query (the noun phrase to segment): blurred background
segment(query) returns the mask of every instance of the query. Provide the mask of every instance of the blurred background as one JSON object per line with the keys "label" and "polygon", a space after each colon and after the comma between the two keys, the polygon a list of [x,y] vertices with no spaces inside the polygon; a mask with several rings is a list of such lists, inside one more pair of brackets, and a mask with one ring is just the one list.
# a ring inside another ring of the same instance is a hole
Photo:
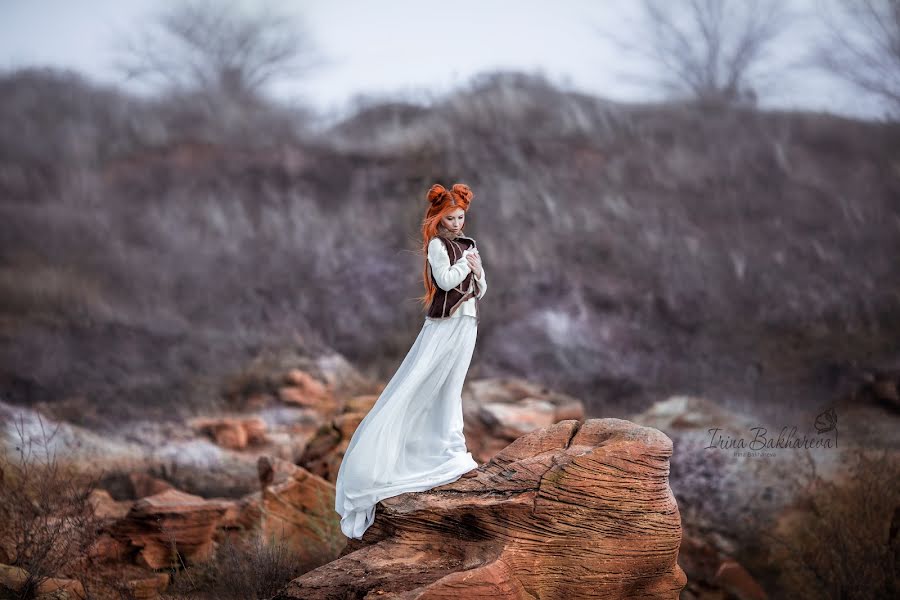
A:
{"label": "blurred background", "polygon": [[[110,439],[159,444],[188,419],[250,410],[244,400],[271,390],[277,377],[296,368],[339,386],[350,378],[373,393],[393,374],[424,321],[420,225],[431,184],[467,183],[475,194],[465,230],[478,241],[490,282],[468,381],[516,377],[581,400],[586,417],[634,418],[671,397],[691,397],[704,433],[714,406],[776,430],[796,423],[809,430],[817,414],[836,406],[842,443],[897,449],[900,315],[900,4],[894,0],[446,2],[325,0],[252,2],[5,0],[0,15],[0,417],[28,411]],[[746,463],[734,458],[725,468],[741,473]],[[760,565],[757,576],[778,581]]]}

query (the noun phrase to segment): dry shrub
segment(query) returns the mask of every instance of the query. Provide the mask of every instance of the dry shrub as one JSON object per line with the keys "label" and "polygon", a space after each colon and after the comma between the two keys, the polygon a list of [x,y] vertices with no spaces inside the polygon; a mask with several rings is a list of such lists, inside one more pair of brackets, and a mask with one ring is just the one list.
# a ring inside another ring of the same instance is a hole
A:
{"label": "dry shrub", "polygon": [[900,569],[900,464],[888,449],[870,457],[864,452],[856,453],[843,481],[826,481],[817,473],[812,463],[807,471],[808,490],[801,500],[800,509],[790,515],[773,534],[766,534],[773,542],[771,558],[778,571],[778,588],[788,597],[860,599],[900,598],[900,588],[897,577]]}
{"label": "dry shrub", "polygon": [[16,435],[15,454],[11,456],[0,455],[0,552],[11,565],[20,567],[29,573],[28,578],[15,597],[23,599],[34,597],[38,587],[50,577],[72,577],[84,567],[84,557],[98,536],[99,522],[89,501],[90,494],[97,486],[97,479],[86,477],[71,465],[59,461],[56,454],[54,439],[59,430],[59,424],[50,432],[38,416],[39,432],[33,435],[29,433],[22,415],[15,422]]}
{"label": "dry shrub", "polygon": [[246,540],[227,538],[217,546],[215,553],[211,560],[185,569],[176,574],[168,597],[193,597],[197,596],[219,598],[226,600],[242,600],[273,597],[285,584],[306,572],[306,566],[298,562],[295,552],[286,542],[275,537],[267,540],[260,536],[252,536]]}

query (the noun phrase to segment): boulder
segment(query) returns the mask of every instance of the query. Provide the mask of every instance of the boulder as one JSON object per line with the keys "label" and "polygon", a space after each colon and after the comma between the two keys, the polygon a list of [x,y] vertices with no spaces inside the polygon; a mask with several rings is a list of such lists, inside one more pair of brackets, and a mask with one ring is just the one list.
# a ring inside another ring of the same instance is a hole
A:
{"label": "boulder", "polygon": [[208,558],[213,548],[213,538],[217,525],[228,509],[228,504],[217,500],[209,500],[173,489],[136,501],[127,515],[111,527],[111,536],[125,544],[129,554],[135,553],[135,563],[154,569],[168,568],[177,565],[182,561],[186,564],[200,562]]}
{"label": "boulder", "polygon": [[333,484],[301,467],[273,457],[259,457],[259,467],[261,488],[261,530],[265,540],[281,540],[290,547],[297,561],[311,568],[335,559],[346,544],[346,539],[341,531],[339,518],[334,509],[335,499],[335,489]]}
{"label": "boulder", "polygon": [[154,495],[175,488],[170,483],[146,473],[140,472],[133,472],[128,474],[128,479],[132,490],[133,498],[138,499]]}
{"label": "boulder", "polygon": [[228,417],[217,417],[215,418],[201,418],[193,420],[191,424],[197,432],[207,435],[221,447],[236,450],[241,450],[252,444],[259,444],[266,441],[266,423],[261,417],[240,418]]}
{"label": "boulder", "polygon": [[521,436],[477,470],[476,475],[422,492],[404,494],[383,500],[377,507],[375,520],[361,540],[350,540],[340,557],[293,580],[275,596],[275,600],[365,597],[437,599],[636,598],[677,599],[687,580],[677,561],[681,537],[680,512],[667,482],[673,442],[660,431],[618,419],[592,419],[582,422],[569,419]]}
{"label": "boulder", "polygon": [[278,398],[285,403],[315,409],[324,415],[332,415],[340,410],[340,406],[333,393],[332,386],[323,383],[305,371],[298,369],[291,369],[285,377],[285,385],[278,389]]}
{"label": "boulder", "polygon": [[133,501],[118,501],[112,498],[109,492],[100,488],[91,490],[88,500],[96,517],[102,520],[117,520],[126,516],[133,505]]}

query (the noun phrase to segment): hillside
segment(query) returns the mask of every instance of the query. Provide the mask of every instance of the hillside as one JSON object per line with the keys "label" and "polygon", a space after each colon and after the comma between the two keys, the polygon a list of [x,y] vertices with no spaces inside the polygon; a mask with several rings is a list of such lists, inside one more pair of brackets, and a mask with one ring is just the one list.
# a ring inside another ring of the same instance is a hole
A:
{"label": "hillside", "polygon": [[366,108],[323,134],[309,134],[302,116],[267,104],[215,111],[195,99],[146,102],[93,84],[69,73],[22,70],[0,78],[0,209],[2,216],[0,289],[0,395],[16,404],[48,403],[57,415],[100,428],[128,418],[178,419],[222,402],[222,390],[254,359],[279,364],[336,350],[361,368],[382,378],[392,373],[422,323],[419,240],[414,239],[430,183],[465,181],[476,191],[466,230],[478,239],[490,280],[471,375],[519,375],[591,400],[590,416],[620,416],[640,410],[675,392],[715,396],[728,408],[777,416],[819,405],[852,387],[866,368],[897,365],[900,330],[900,128],[809,113],[775,113],[668,105],[625,105],[562,91],[531,77],[498,73],[426,108],[398,102]]}

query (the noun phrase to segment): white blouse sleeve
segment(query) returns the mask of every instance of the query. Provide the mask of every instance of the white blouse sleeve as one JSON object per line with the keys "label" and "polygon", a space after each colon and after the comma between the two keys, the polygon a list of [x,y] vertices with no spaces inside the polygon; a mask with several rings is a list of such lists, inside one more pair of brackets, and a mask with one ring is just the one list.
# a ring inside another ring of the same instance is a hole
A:
{"label": "white blouse sleeve", "polygon": [[471,269],[464,255],[452,265],[446,249],[441,241],[437,238],[433,238],[429,243],[428,248],[428,259],[432,273],[439,287],[444,290],[447,291],[459,285],[471,271]]}
{"label": "white blouse sleeve", "polygon": [[476,279],[477,283],[478,281],[479,292],[477,297],[480,298],[484,296],[486,291],[487,286],[484,266],[482,262],[481,271],[481,277]]}

